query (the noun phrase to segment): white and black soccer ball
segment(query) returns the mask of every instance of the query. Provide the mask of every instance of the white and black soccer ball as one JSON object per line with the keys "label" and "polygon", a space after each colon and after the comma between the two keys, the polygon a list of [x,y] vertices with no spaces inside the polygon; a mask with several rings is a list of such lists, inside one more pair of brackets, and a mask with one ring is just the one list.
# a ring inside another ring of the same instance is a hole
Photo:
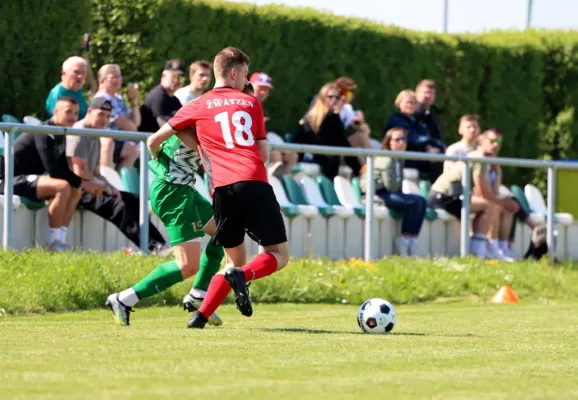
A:
{"label": "white and black soccer ball", "polygon": [[384,299],[374,298],[364,302],[360,307],[358,312],[357,321],[359,326],[363,332],[373,334],[386,334],[392,331],[396,322],[396,313],[392,304]]}

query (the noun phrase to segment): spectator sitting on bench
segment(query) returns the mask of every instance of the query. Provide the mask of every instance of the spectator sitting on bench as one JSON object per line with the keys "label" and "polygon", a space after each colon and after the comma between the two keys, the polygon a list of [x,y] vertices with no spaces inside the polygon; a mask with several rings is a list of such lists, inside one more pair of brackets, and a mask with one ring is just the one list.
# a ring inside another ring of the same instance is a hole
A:
{"label": "spectator sitting on bench", "polygon": [[[65,152],[66,137],[62,135],[37,134],[23,133],[14,143],[14,194],[35,201],[48,200],[48,238],[47,249],[54,251],[62,251],[67,249],[66,242],[67,231],[80,198],[81,188],[96,195],[102,191],[104,185],[93,182],[84,181],[70,170]],[[77,120],[79,107],[75,99],[67,97],[62,97],[57,101],[53,113],[53,117],[45,124],[55,126],[72,127]],[[1,194],[4,194],[4,174],[2,170]]]}
{"label": "spectator sitting on bench", "polygon": [[[139,200],[137,196],[131,193],[120,191],[112,186],[100,173],[99,161],[100,157],[100,137],[76,136],[68,136],[66,143],[66,153],[70,160],[74,173],[83,179],[92,182],[103,182],[105,186],[102,195],[96,195],[85,190],[81,193],[80,203],[86,210],[94,213],[114,224],[130,240],[136,245],[140,246]],[[93,99],[88,109],[86,118],[76,123],[73,127],[78,128],[104,129],[110,120],[113,105],[103,97]],[[158,230],[149,221],[149,250],[156,252],[168,249],[166,242]]]}

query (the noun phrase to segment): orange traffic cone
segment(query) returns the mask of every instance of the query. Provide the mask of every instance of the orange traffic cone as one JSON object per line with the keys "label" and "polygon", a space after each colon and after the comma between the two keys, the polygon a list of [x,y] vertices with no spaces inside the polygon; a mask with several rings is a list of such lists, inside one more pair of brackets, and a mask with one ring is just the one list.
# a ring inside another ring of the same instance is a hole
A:
{"label": "orange traffic cone", "polygon": [[510,304],[519,303],[519,299],[517,295],[513,289],[510,286],[506,285],[501,287],[494,297],[489,301],[496,304]]}

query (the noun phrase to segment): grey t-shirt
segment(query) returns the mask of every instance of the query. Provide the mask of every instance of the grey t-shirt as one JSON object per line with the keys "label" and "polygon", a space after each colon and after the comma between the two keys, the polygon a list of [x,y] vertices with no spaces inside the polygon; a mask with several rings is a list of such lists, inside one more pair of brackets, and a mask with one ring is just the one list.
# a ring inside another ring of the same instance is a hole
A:
{"label": "grey t-shirt", "polygon": [[[99,164],[100,154],[100,139],[90,137],[66,135],[66,156],[71,157],[86,158],[88,170],[93,173]],[[74,124],[74,128],[84,129],[85,127],[84,120],[80,120]]]}

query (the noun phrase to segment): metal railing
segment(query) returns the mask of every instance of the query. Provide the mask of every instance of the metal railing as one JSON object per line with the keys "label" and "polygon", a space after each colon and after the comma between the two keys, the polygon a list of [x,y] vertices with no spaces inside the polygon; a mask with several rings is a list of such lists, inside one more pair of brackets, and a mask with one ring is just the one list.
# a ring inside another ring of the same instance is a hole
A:
{"label": "metal railing", "polygon": [[[471,177],[471,163],[478,163],[514,167],[548,169],[547,200],[547,240],[549,251],[549,261],[553,263],[555,255],[554,225],[556,182],[555,169],[578,170],[578,163],[508,158],[497,157],[493,158],[481,158],[459,157],[428,153],[352,148],[343,148],[311,145],[289,144],[270,144],[271,149],[280,151],[329,155],[356,156],[362,156],[367,158],[367,189],[366,198],[372,199],[375,193],[374,180],[374,165],[375,157],[382,156],[398,159],[429,161],[462,161],[466,164],[462,174],[463,199],[461,212],[460,257],[466,257],[469,253],[470,211]],[[375,238],[374,213],[374,206],[372,201],[367,201],[366,206],[364,259],[368,262],[375,259],[374,254],[373,238]]]}
{"label": "metal railing", "polygon": [[[406,152],[293,144],[269,144],[272,150],[291,152],[351,156],[362,156],[367,158],[367,192],[366,197],[371,199],[375,193],[374,178],[374,157],[385,156],[396,159],[431,161],[464,161],[465,165],[462,178],[464,193],[461,213],[460,254],[463,258],[468,255],[469,251],[471,171],[471,163],[477,163],[526,168],[547,169],[547,239],[549,250],[549,260],[553,261],[555,253],[554,226],[556,182],[555,169],[578,170],[578,163],[507,158],[481,158],[457,157],[428,153]],[[9,123],[0,123],[0,130],[5,132],[5,148],[4,152],[5,164],[5,178],[3,236],[3,247],[7,250],[10,246],[10,240],[13,227],[13,137],[14,132],[25,132],[36,134],[72,135],[94,137],[102,136],[144,142],[149,135],[145,133],[124,131],[64,128],[44,125],[38,126]],[[143,145],[140,148],[140,192],[139,201],[140,247],[145,255],[148,250],[148,224],[149,220],[148,209],[148,163],[149,155],[147,147]],[[373,241],[375,237],[374,212],[373,202],[366,202],[365,237],[364,259],[370,261],[375,259]]]}
{"label": "metal railing", "polygon": [[[14,173],[13,169],[14,161],[13,136],[15,132],[24,132],[34,134],[71,135],[99,138],[103,136],[140,142],[147,141],[148,133],[111,130],[80,129],[43,125],[32,125],[9,123],[0,123],[0,132],[4,131],[4,166],[5,170],[3,224],[3,250],[9,249],[13,228],[13,183]],[[149,152],[146,145],[140,145],[140,164],[139,168],[140,182],[139,205],[140,243],[140,250],[147,255],[148,249],[149,226],[148,203],[149,196],[148,169]]]}

